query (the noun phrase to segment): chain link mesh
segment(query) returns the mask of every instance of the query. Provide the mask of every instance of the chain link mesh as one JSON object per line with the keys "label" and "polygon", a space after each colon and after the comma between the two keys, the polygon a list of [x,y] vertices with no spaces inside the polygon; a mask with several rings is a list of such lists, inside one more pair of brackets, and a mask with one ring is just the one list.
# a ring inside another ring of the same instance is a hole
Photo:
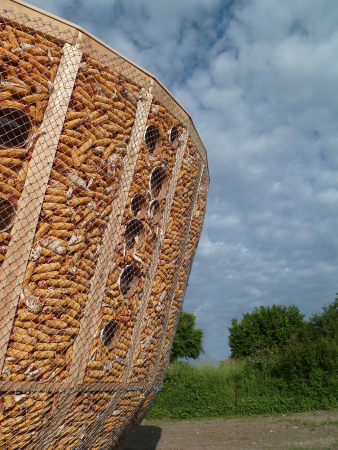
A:
{"label": "chain link mesh", "polygon": [[162,384],[189,274],[203,224],[209,180],[205,150],[189,117],[180,106],[157,81],[118,54],[93,46],[93,40],[63,23],[61,29],[41,18],[7,9],[0,11],[0,269],[1,276],[0,399],[0,449],[99,450],[120,448],[148,411]]}

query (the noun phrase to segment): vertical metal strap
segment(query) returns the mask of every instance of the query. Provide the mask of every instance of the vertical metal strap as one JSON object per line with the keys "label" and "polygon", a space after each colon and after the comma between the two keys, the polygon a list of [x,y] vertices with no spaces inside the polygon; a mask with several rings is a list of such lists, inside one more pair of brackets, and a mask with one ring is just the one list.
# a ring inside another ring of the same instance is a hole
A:
{"label": "vertical metal strap", "polygon": [[121,224],[125,207],[129,192],[135,167],[137,161],[144,132],[152,101],[152,83],[149,91],[145,93],[138,102],[137,107],[136,115],[130,140],[127,149],[127,154],[123,172],[120,183],[120,192],[110,214],[108,224],[104,234],[101,253],[97,263],[83,317],[80,327],[80,331],[74,343],[73,352],[74,356],[67,381],[68,386],[72,386],[74,382],[78,385],[82,384],[89,357],[89,354],[97,327],[99,313],[103,299],[109,273],[113,266],[112,258],[112,254],[121,237]]}
{"label": "vertical metal strap", "polygon": [[186,250],[186,246],[188,241],[191,225],[193,218],[193,211],[194,211],[198,193],[204,168],[204,163],[202,163],[198,176],[197,180],[193,199],[190,212],[189,223],[184,241],[176,274],[175,280],[173,284],[172,293],[169,303],[167,315],[160,340],[160,344],[153,371],[151,379],[149,384],[152,386],[155,380],[159,361],[161,356],[164,343],[166,330],[167,328],[171,310],[173,301],[174,300],[176,288],[178,283],[184,257]]}
{"label": "vertical metal strap", "polygon": [[66,43],[63,48],[63,54],[54,85],[56,90],[51,94],[40,130],[41,134],[37,142],[30,162],[25,184],[22,194],[18,202],[18,209],[11,235],[12,239],[9,245],[4,263],[1,269],[0,282],[0,312],[2,323],[1,328],[0,351],[0,366],[2,371],[7,346],[14,319],[17,304],[38,220],[41,208],[60,136],[82,54],[77,48]]}
{"label": "vertical metal strap", "polygon": [[177,156],[171,179],[165,206],[162,222],[162,228],[154,250],[143,292],[141,300],[141,307],[137,317],[137,319],[132,337],[132,341],[127,355],[126,366],[121,383],[124,384],[129,382],[131,375],[136,354],[136,350],[140,337],[142,329],[142,325],[145,315],[147,307],[158,265],[162,246],[171,212],[172,204],[178,179],[181,169],[184,153],[188,139],[188,133],[186,129],[182,135],[182,141],[177,151]]}

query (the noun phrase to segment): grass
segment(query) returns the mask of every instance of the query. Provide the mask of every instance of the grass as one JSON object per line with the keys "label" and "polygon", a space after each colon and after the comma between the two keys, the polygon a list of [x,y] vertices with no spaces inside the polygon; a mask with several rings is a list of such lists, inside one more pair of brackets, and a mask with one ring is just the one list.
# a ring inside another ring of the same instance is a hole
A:
{"label": "grass", "polygon": [[338,425],[338,420],[328,420],[320,423],[321,426],[325,426]]}
{"label": "grass", "polygon": [[312,430],[316,428],[317,424],[315,421],[306,421],[302,423],[304,424],[303,425],[307,426],[305,427],[310,429]]}
{"label": "grass", "polygon": [[194,363],[190,366],[183,362],[177,362],[171,364],[171,368],[184,367],[191,367],[198,370],[200,376],[221,376],[225,378],[240,374],[244,369],[247,363],[243,360],[231,360],[223,362],[220,364],[213,361],[204,361],[203,364],[194,364]]}
{"label": "grass", "polygon": [[313,430],[316,428],[328,426],[333,426],[338,425],[338,420],[325,420],[327,421],[322,421],[318,423],[314,421],[307,421],[303,422],[303,426],[304,425],[308,428],[312,429]]}
{"label": "grass", "polygon": [[[179,362],[171,364],[167,372],[163,388],[146,417],[150,419],[172,419],[176,420],[189,419],[199,419],[217,417],[236,417],[258,415],[284,414],[314,410],[338,408],[338,384],[336,379],[328,380],[324,386],[322,379],[319,386],[313,385],[309,388],[308,384],[302,380],[297,380],[297,383],[289,383],[281,377],[274,376],[268,371],[262,371],[248,367],[246,361],[240,360],[231,360],[218,367],[206,364],[201,366],[194,366]],[[308,423],[308,428],[313,427],[313,423]]]}

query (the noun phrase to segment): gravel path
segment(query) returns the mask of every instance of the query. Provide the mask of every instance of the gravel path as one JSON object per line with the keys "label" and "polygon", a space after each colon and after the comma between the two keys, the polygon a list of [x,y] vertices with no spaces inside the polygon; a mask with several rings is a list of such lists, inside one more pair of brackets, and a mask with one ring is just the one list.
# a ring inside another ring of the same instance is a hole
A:
{"label": "gravel path", "polygon": [[123,450],[202,450],[206,449],[225,450],[254,450],[271,449],[298,450],[302,449],[325,450],[338,449],[338,410],[327,410],[292,414],[268,416],[252,416],[243,418],[229,419],[218,418],[214,419],[183,421],[176,421],[144,420],[125,446]]}

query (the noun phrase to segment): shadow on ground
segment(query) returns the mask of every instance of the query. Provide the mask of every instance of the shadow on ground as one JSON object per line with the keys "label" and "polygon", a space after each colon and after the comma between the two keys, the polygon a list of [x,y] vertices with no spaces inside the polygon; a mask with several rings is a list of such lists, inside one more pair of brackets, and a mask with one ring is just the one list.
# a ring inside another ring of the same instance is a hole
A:
{"label": "shadow on ground", "polygon": [[140,425],[128,440],[122,450],[156,450],[159,441],[161,436],[161,428],[156,426],[146,426]]}

